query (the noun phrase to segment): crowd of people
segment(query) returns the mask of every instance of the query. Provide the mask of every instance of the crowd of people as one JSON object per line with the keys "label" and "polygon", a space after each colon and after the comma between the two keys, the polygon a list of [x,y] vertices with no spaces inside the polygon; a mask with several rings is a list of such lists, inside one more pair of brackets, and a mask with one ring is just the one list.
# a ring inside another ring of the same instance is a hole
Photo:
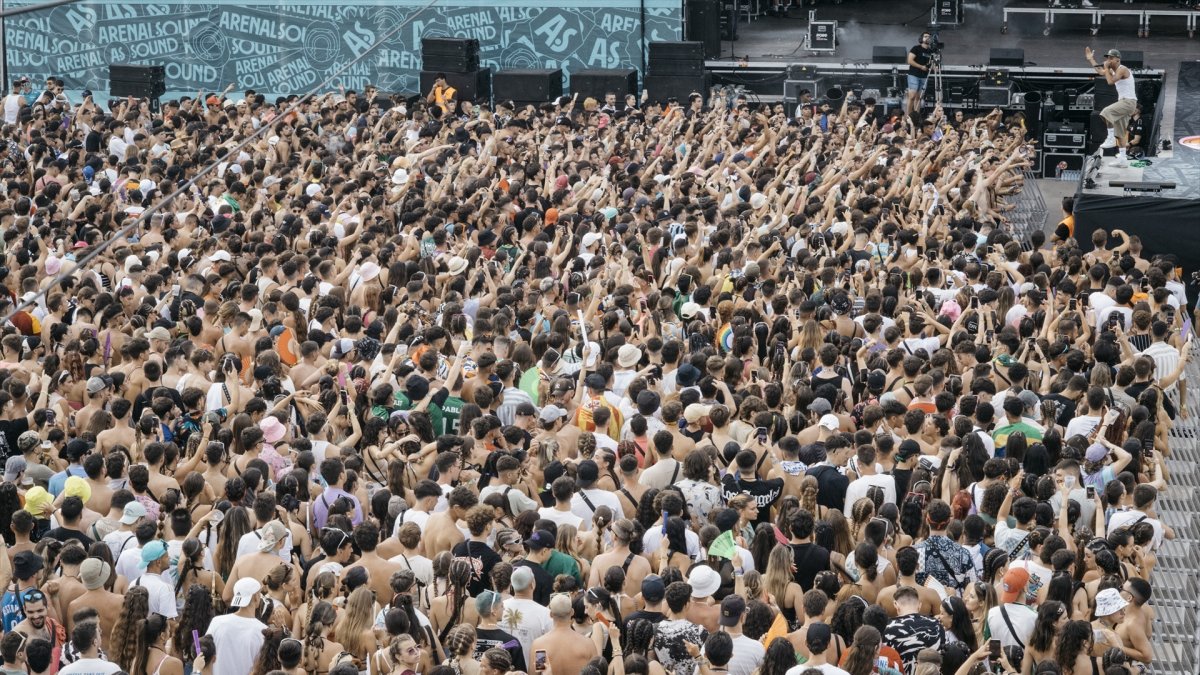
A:
{"label": "crowd of people", "polygon": [[372,89],[298,99],[214,92],[167,102],[155,113],[144,100],[72,101],[54,80],[39,94],[21,80],[4,100],[0,368],[2,674],[502,675],[509,673],[572,675],[1133,675],[1151,663],[1155,551],[1174,534],[1154,508],[1167,476],[1168,431],[1185,407],[1191,320],[1177,262],[1117,230],[1077,242],[1070,212],[1050,235],[1017,236],[1005,220],[1031,155],[1021,126],[1000,114],[914,119],[855,102],[790,110],[738,100],[561,99],[538,107],[390,98]]}

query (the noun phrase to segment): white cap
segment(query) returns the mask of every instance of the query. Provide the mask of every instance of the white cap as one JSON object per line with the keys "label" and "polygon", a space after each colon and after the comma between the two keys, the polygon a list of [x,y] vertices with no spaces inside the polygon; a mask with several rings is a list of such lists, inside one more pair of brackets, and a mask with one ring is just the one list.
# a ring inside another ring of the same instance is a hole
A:
{"label": "white cap", "polygon": [[826,414],[821,417],[819,421],[820,426],[833,431],[839,430],[840,425],[840,421],[834,414]]}
{"label": "white cap", "polygon": [[235,583],[233,596],[230,602],[230,606],[236,608],[247,607],[251,602],[253,597],[259,593],[262,587],[260,582],[250,577],[246,577],[239,580]]}
{"label": "white cap", "polygon": [[593,232],[590,232],[583,235],[581,243],[583,248],[586,249],[598,243],[602,238],[601,234]]}

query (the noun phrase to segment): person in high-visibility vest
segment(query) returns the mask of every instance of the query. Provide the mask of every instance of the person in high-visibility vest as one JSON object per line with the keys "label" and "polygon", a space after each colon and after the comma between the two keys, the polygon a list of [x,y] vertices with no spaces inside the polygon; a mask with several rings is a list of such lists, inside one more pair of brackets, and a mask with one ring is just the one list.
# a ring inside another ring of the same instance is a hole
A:
{"label": "person in high-visibility vest", "polygon": [[440,108],[444,114],[450,113],[454,108],[456,101],[457,91],[447,83],[444,73],[438,73],[434,83],[432,91],[427,95],[427,101],[436,105]]}

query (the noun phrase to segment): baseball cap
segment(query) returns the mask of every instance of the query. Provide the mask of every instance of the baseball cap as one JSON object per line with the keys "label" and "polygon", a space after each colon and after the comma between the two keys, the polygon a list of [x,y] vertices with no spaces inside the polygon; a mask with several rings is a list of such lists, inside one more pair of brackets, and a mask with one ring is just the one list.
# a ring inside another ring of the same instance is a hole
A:
{"label": "baseball cap", "polygon": [[86,387],[87,394],[97,394],[104,390],[108,386],[104,379],[98,376],[93,376],[87,380]]}
{"label": "baseball cap", "polygon": [[272,520],[265,525],[259,532],[261,536],[261,540],[258,545],[258,550],[265,553],[273,550],[279,542],[285,540],[288,534],[287,528],[276,520]]}
{"label": "baseball cap", "polygon": [[[23,456],[14,456],[7,459],[5,466],[4,480],[7,482],[15,482],[18,476],[27,470],[27,463]],[[34,481],[28,476],[22,476],[21,485],[30,485]]]}
{"label": "baseball cap", "polygon": [[554,547],[554,538],[547,530],[538,530],[533,532],[529,538],[525,541],[526,546],[532,551],[538,551]]}
{"label": "baseball cap", "polygon": [[25,431],[18,437],[17,444],[18,449],[23,453],[28,452],[41,443],[40,437],[36,431]]}
{"label": "baseball cap", "polygon": [[1001,597],[1002,603],[1011,603],[1016,602],[1024,596],[1025,588],[1030,578],[1028,571],[1022,568],[1012,568],[1007,571],[1003,578],[1002,585],[1003,591]]}
{"label": "baseball cap", "polygon": [[13,564],[13,577],[19,580],[26,580],[31,578],[44,568],[44,562],[41,556],[32,551],[24,551],[14,555]]}
{"label": "baseball cap", "polygon": [[1085,454],[1085,459],[1089,462],[1100,462],[1107,456],[1108,452],[1107,447],[1100,443],[1094,443],[1088,447]]}
{"label": "baseball cap", "polygon": [[733,594],[725,597],[721,602],[720,607],[720,617],[719,622],[721,626],[731,627],[737,625],[746,609],[746,602],[740,595]]}
{"label": "baseball cap", "polygon": [[80,568],[80,578],[86,590],[94,590],[103,586],[105,582],[111,574],[111,566],[106,562],[98,558],[88,558],[81,563]]}
{"label": "baseball cap", "polygon": [[510,583],[514,591],[519,592],[527,589],[534,583],[534,576],[532,570],[527,567],[517,567],[513,572],[510,578]]}
{"label": "baseball cap", "polygon": [[146,517],[147,512],[144,506],[140,502],[132,501],[125,505],[120,523],[124,525],[130,525],[135,523],[141,518]]}
{"label": "baseball cap", "polygon": [[1106,57],[1112,57],[1121,58],[1121,52],[1116,49],[1109,49],[1105,54]]}
{"label": "baseball cap", "polygon": [[840,421],[835,415],[829,414],[824,414],[819,421],[819,425],[824,428],[833,431],[838,430],[840,426]]}
{"label": "baseball cap", "polygon": [[245,577],[236,582],[232,599],[230,602],[231,607],[239,608],[248,606],[251,602],[253,597],[259,593],[261,589],[261,582],[250,577]]}
{"label": "baseball cap", "polygon": [[165,543],[160,540],[155,540],[145,545],[141,551],[141,557],[140,568],[145,569],[151,564],[167,555],[167,549]]}
{"label": "baseball cap", "polygon": [[708,566],[702,566],[697,567],[692,570],[688,578],[688,582],[692,588],[692,597],[698,599],[711,596],[720,588],[721,582],[720,573]]}
{"label": "baseball cap", "polygon": [[665,586],[661,577],[655,574],[651,574],[644,578],[641,585],[641,593],[644,601],[648,604],[653,604],[662,601],[665,596]]}
{"label": "baseball cap", "polygon": [[1113,588],[1108,588],[1099,592],[1096,597],[1096,606],[1095,613],[1097,617],[1102,617],[1109,616],[1125,608],[1129,604],[1120,594],[1120,590]]}
{"label": "baseball cap", "polygon": [[568,415],[566,410],[558,406],[552,404],[544,406],[539,414],[539,420],[546,423],[553,422]]}
{"label": "baseball cap", "polygon": [[830,402],[823,398],[815,398],[808,406],[808,411],[823,415],[830,412],[832,409]]}
{"label": "baseball cap", "polygon": [[823,622],[817,622],[809,626],[806,636],[806,644],[811,652],[821,653],[827,648],[832,638],[831,629],[829,625]]}
{"label": "baseball cap", "polygon": [[694,403],[687,406],[684,411],[684,418],[688,423],[693,424],[697,422],[704,417],[708,416],[711,411],[711,406]]}
{"label": "baseball cap", "polygon": [[156,326],[146,333],[146,338],[153,340],[159,340],[168,341],[171,339],[169,331],[161,326]]}

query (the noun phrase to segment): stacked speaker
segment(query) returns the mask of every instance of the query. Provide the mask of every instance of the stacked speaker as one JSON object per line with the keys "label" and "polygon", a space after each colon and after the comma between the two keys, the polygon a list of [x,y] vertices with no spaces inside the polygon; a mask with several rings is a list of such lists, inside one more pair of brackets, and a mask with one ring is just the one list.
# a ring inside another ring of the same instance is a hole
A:
{"label": "stacked speaker", "polygon": [[686,18],[685,27],[686,39],[703,43],[704,57],[713,59],[719,58],[721,46],[721,21],[719,17],[722,10],[720,0],[686,0],[685,4]]}
{"label": "stacked speaker", "polygon": [[694,41],[682,42],[650,42],[649,47],[648,73],[645,78],[645,88],[651,101],[662,103],[674,98],[684,105],[693,92],[707,98],[707,92],[711,85],[711,75],[706,74],[704,68],[704,43]]}
{"label": "stacked speaker", "polygon": [[422,55],[423,69],[420,75],[421,94],[428,94],[439,74],[443,74],[449,85],[457,90],[457,99],[462,100],[490,103],[492,82],[490,68],[480,68],[479,44],[477,40],[458,38],[422,38]]}
{"label": "stacked speaker", "polygon": [[493,78],[493,92],[497,101],[511,101],[519,108],[529,104],[537,106],[561,97],[563,93],[563,73],[561,69],[515,69],[498,71]]}
{"label": "stacked speaker", "polygon": [[593,69],[572,72],[570,79],[570,89],[573,94],[577,93],[581,101],[590,97],[602,102],[608,93],[612,93],[616,95],[618,102],[623,103],[625,96],[631,94],[638,96],[638,72],[634,69]]}
{"label": "stacked speaker", "polygon": [[161,65],[117,64],[109,64],[109,92],[111,97],[125,97],[129,96],[154,100],[165,94],[165,67]]}

